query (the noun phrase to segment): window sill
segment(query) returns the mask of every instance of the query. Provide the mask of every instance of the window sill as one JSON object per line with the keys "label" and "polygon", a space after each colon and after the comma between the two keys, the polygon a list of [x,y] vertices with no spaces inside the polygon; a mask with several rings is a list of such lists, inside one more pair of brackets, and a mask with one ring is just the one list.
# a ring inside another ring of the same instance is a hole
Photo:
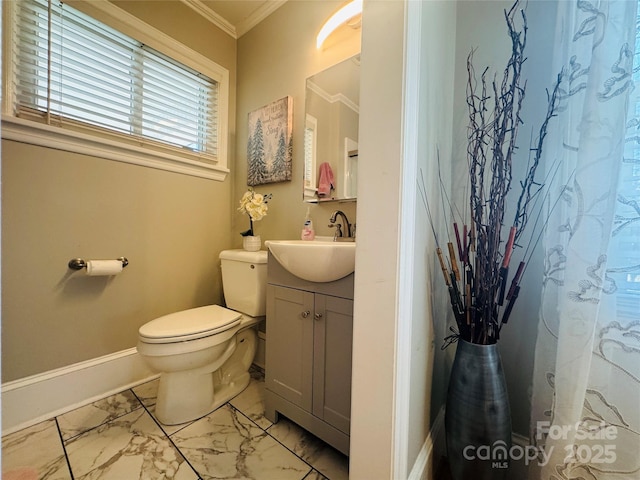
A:
{"label": "window sill", "polygon": [[228,168],[189,159],[176,154],[154,151],[147,148],[124,144],[105,138],[98,137],[24,120],[8,115],[2,115],[2,138],[24,143],[76,153],[83,154],[105,159],[158,169],[218,181],[224,181],[229,172]]}

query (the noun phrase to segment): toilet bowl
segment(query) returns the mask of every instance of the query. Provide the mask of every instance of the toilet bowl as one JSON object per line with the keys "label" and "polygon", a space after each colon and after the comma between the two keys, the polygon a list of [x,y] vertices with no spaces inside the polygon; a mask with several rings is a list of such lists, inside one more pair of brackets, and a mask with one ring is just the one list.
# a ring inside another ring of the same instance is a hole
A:
{"label": "toilet bowl", "polygon": [[221,251],[223,287],[228,308],[217,305],[210,305],[173,313],[153,320],[140,327],[137,348],[140,355],[152,370],[161,373],[155,409],[156,418],[163,424],[172,425],[188,422],[206,415],[238,394],[248,386],[250,378],[249,370],[257,349],[257,324],[265,318],[266,300],[266,271],[267,251],[247,252],[243,250]]}

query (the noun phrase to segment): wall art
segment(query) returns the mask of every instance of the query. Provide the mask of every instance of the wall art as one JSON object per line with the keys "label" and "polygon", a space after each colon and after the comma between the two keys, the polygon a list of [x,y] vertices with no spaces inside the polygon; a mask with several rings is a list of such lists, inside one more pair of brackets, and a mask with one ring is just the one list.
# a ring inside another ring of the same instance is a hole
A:
{"label": "wall art", "polygon": [[293,104],[292,97],[287,96],[249,113],[248,118],[249,124],[247,154],[248,161],[247,176],[247,185],[252,186],[277,182],[290,181],[292,173],[292,130]]}

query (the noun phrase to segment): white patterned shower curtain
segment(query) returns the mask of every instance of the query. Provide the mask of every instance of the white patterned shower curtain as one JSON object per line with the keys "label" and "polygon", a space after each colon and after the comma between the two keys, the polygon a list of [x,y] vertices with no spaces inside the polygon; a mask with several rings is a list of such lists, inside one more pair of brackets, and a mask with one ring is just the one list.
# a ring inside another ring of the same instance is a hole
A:
{"label": "white patterned shower curtain", "polygon": [[545,271],[533,384],[531,435],[539,456],[530,463],[529,479],[640,480],[640,89],[637,39],[638,33],[637,0],[559,0],[554,64],[564,69],[562,110],[546,142],[546,165],[553,182],[548,200],[551,211],[544,235]]}

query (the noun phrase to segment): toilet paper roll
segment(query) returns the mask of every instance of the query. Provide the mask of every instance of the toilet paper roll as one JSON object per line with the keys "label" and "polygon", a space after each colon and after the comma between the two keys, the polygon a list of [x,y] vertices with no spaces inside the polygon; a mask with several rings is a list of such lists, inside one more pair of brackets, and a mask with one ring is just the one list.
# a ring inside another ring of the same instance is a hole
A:
{"label": "toilet paper roll", "polygon": [[116,275],[120,273],[123,269],[123,265],[122,261],[118,260],[88,260],[86,267],[86,274],[89,276],[103,276]]}

